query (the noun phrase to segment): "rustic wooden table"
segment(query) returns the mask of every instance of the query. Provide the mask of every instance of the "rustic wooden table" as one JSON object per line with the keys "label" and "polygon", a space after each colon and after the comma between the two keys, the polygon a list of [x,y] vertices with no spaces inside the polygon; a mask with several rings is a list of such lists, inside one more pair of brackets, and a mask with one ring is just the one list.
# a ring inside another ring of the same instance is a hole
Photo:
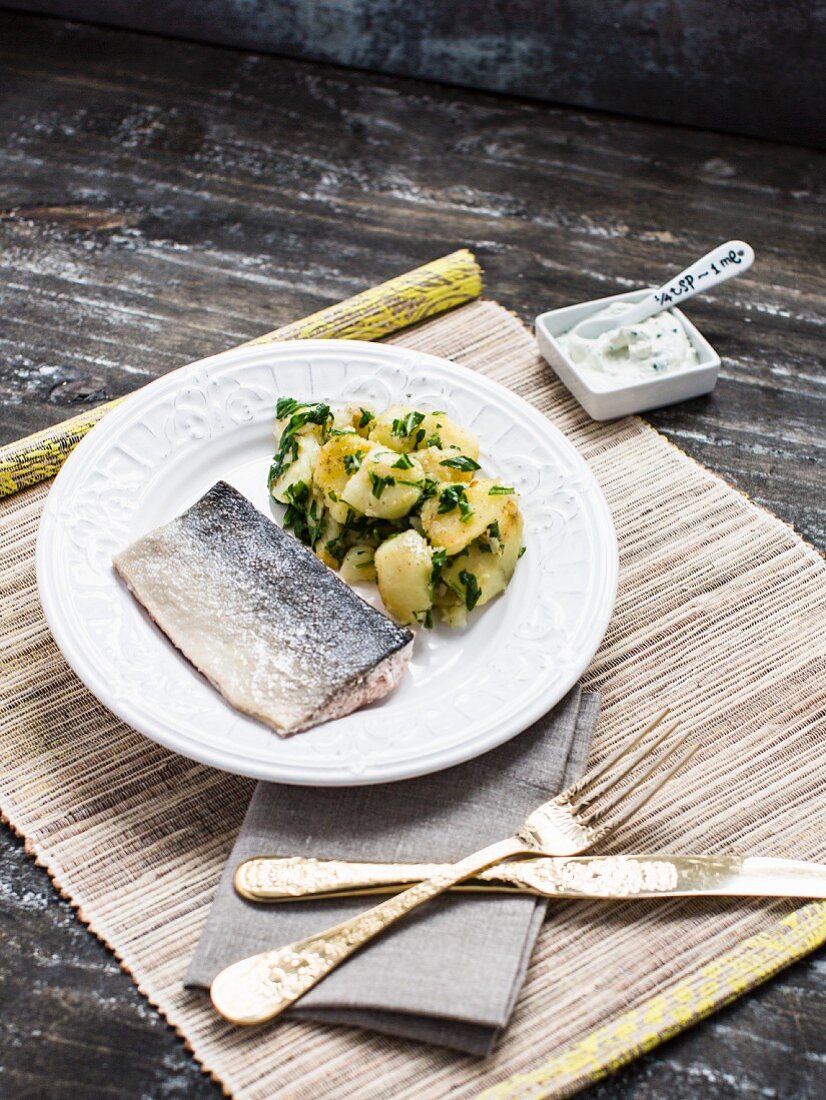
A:
{"label": "rustic wooden table", "polygon": [[[473,248],[487,269],[489,292],[528,321],[542,309],[614,292],[673,270],[725,238],[741,237],[753,243],[758,259],[750,274],[691,305],[689,312],[723,355],[722,377],[714,395],[653,414],[652,421],[680,446],[788,521],[821,549],[826,545],[826,370],[820,360],[824,315],[823,155],[800,149],[144,36],[7,13],[0,16],[0,437],[4,442],[133,388],[184,362],[240,342],[464,244]],[[11,1097],[216,1097],[218,1093],[104,948],[89,935],[11,835],[2,831],[0,1094]],[[826,973],[822,952],[589,1092],[594,1099],[757,1097],[803,1100],[822,1096],[826,1038]]]}

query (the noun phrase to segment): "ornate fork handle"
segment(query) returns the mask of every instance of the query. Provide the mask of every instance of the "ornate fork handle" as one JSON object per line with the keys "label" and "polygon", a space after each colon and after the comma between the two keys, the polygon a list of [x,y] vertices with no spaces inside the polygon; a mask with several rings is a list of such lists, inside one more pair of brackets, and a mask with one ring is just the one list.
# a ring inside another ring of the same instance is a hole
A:
{"label": "ornate fork handle", "polygon": [[439,874],[389,898],[372,909],[315,936],[244,959],[223,970],[211,984],[211,999],[218,1012],[234,1023],[249,1025],[263,1022],[281,1013],[342,962],[404,915],[463,880],[499,861],[525,851],[524,841],[514,837],[489,846],[452,865]]}

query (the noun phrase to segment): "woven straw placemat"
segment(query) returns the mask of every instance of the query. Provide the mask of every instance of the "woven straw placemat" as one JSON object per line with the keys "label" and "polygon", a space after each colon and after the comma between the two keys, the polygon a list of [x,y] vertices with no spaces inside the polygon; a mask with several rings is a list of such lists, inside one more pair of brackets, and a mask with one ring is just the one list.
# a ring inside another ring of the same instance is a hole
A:
{"label": "woven straw placemat", "polygon": [[[4,814],[93,931],[113,949],[144,993],[182,1034],[197,1059],[230,1093],[253,1098],[435,1098],[564,1096],[729,1000],[826,939],[826,904],[729,900],[553,904],[510,1028],[497,1052],[485,1061],[353,1030],[284,1020],[258,1030],[236,1030],[217,1018],[200,995],[183,991],[181,979],[251,790],[251,783],[190,762],[149,742],[116,720],[77,682],[49,636],[37,602],[33,555],[38,519],[49,486],[25,489],[0,505],[0,682],[2,686],[0,800]],[[530,334],[494,302],[473,303],[395,338],[395,342],[454,359],[499,379],[543,410],[580,448],[599,479],[614,513],[621,553],[620,594],[609,632],[585,680],[604,695],[594,754],[597,758],[614,748],[634,725],[668,702],[704,747],[689,767],[612,845],[612,850],[731,851],[826,859],[826,822],[813,811],[826,786],[822,723],[826,702],[826,563],[789,528],[703,469],[637,419],[602,425],[590,421],[540,360]]]}

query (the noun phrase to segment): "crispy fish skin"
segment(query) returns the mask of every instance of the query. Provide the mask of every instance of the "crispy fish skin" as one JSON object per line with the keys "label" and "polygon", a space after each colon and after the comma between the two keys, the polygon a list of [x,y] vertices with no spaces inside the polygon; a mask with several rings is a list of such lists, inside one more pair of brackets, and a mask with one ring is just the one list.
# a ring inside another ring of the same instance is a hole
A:
{"label": "crispy fish skin", "polygon": [[185,513],[133,543],[113,560],[117,572],[164,633],[234,707],[261,720],[281,734],[290,734],[344,715],[387,694],[397,685],[411,657],[413,634],[367,604],[308,549],[257,510],[245,497],[225,482],[218,482]]}

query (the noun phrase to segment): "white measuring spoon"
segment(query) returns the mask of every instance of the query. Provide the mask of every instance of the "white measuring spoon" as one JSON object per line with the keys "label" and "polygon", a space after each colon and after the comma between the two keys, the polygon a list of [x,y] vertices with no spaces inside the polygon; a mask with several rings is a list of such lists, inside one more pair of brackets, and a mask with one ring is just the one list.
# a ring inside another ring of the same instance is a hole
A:
{"label": "white measuring spoon", "polygon": [[581,321],[572,330],[577,336],[587,339],[594,339],[612,329],[642,322],[651,316],[686,300],[746,271],[754,261],[754,250],[744,241],[732,240],[715,248],[671,280],[646,296],[643,300],[621,315],[605,318],[592,318]]}

